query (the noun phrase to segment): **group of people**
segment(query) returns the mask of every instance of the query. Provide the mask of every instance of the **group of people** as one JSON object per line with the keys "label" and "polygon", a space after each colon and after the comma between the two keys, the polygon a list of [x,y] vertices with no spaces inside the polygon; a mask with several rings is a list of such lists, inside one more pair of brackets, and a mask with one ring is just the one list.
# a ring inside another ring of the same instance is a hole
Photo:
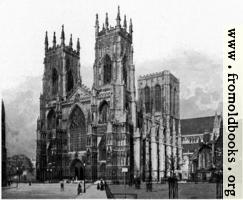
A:
{"label": "group of people", "polygon": [[104,190],[106,187],[106,180],[105,182],[102,178],[99,183],[97,185],[97,190]]}

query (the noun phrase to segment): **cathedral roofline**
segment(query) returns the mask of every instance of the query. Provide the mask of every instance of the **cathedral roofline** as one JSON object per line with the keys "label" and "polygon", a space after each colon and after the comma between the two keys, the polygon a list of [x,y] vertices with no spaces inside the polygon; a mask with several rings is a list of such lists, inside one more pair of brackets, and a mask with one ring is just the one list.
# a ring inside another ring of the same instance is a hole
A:
{"label": "cathedral roofline", "polygon": [[148,79],[155,78],[163,76],[169,76],[173,78],[175,80],[179,82],[179,79],[172,74],[169,70],[164,70],[164,71],[152,73],[144,75],[140,75],[138,78],[138,81],[140,81]]}

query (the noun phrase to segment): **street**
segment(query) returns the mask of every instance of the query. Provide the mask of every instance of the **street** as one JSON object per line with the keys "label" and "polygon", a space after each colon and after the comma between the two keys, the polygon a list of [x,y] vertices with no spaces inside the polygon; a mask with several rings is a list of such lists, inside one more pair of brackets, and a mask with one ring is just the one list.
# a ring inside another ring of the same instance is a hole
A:
{"label": "street", "polygon": [[[47,183],[43,184],[39,183],[32,183],[31,187],[30,185],[24,183],[20,183],[17,188],[15,184],[12,185],[12,188],[8,189],[3,188],[2,191],[2,198],[9,199],[58,199],[66,199],[83,198],[81,199],[90,198],[106,198],[106,196],[105,191],[101,191],[96,189],[96,185],[87,183],[86,186],[86,193],[81,193],[78,197],[77,192],[77,190],[78,184],[73,183],[65,184],[64,187],[64,191],[61,191],[59,183]],[[83,189],[83,184],[82,186],[82,191]]]}

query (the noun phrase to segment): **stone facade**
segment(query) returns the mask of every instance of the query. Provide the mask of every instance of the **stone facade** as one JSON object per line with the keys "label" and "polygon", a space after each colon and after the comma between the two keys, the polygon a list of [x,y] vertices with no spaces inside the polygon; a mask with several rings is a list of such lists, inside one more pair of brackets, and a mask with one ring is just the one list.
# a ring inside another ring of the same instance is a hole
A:
{"label": "stone facade", "polygon": [[[135,158],[135,165],[143,174],[144,179],[146,179],[150,170],[152,170],[152,179],[158,181],[162,178],[170,176],[173,174],[179,174],[182,158],[181,136],[180,131],[179,84],[179,80],[168,71],[164,71],[158,73],[140,76],[138,80],[138,112],[141,117],[138,117],[139,123],[139,133],[135,141],[135,148],[141,156]],[[151,167],[148,166],[151,159]]]}
{"label": "stone facade", "polygon": [[[36,171],[38,180],[69,178],[83,179],[85,174],[86,179],[95,180],[102,178],[109,180],[123,180],[122,168],[128,167],[127,180],[132,180],[135,175],[146,176],[144,160],[148,160],[148,145],[144,143],[145,136],[150,135],[151,147],[151,153],[156,161],[152,162],[154,181],[168,173],[171,166],[167,160],[166,155],[175,157],[175,167],[180,161],[176,158],[181,155],[180,136],[179,103],[179,81],[167,71],[160,73],[157,78],[140,77],[139,86],[139,100],[136,102],[135,73],[135,67],[133,63],[133,27],[131,19],[127,27],[126,15],[121,26],[120,11],[118,7],[115,27],[110,26],[107,13],[102,29],[99,25],[98,15],[96,15],[95,30],[95,59],[93,67],[93,84],[91,90],[82,84],[80,73],[80,45],[78,39],[76,49],[73,48],[72,35],[68,45],[65,44],[65,38],[64,27],[62,27],[60,46],[56,44],[56,37],[54,32],[52,45],[50,48],[47,33],[45,40],[45,50],[43,84],[43,91],[40,97],[40,115],[37,122],[37,148]],[[162,89],[155,108],[151,97],[150,112],[144,112],[144,88],[146,84],[154,91],[153,79],[157,81]],[[156,142],[159,135],[159,143]]]}
{"label": "stone facade", "polygon": [[209,180],[212,176],[212,170],[222,170],[222,147],[223,149],[222,140],[222,116],[216,114],[215,116],[211,116],[198,118],[184,119],[181,120],[182,138],[183,154],[182,179],[198,180]]}

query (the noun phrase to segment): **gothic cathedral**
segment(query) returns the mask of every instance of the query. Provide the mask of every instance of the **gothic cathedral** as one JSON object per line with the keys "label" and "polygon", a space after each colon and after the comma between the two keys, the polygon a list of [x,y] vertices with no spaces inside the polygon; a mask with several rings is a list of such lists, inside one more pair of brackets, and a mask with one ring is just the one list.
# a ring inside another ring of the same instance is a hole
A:
{"label": "gothic cathedral", "polygon": [[108,14],[106,13],[105,23],[100,28],[98,16],[96,14],[95,31],[95,59],[93,67],[93,84],[91,90],[83,84],[80,72],[80,44],[78,39],[74,49],[72,36],[71,34],[68,46],[65,42],[64,26],[62,26],[61,37],[61,43],[57,45],[55,31],[53,37],[52,46],[49,45],[47,31],[45,38],[45,50],[43,84],[43,89],[40,99],[40,113],[37,123],[37,160],[36,164],[37,174],[37,179],[41,181],[49,180],[74,179],[81,180],[85,178],[92,181],[102,178],[108,180],[115,181],[123,179],[122,168],[127,168],[127,180],[131,180],[135,177],[139,177],[145,180],[150,176],[156,181],[173,173],[180,173],[180,166],[182,154],[180,129],[179,106],[179,81],[169,71],[138,77],[138,100],[136,99],[135,76],[135,67],[133,63],[133,27],[131,18],[128,27],[125,15],[122,25],[119,7],[116,19],[116,25],[113,27],[109,25]]}

